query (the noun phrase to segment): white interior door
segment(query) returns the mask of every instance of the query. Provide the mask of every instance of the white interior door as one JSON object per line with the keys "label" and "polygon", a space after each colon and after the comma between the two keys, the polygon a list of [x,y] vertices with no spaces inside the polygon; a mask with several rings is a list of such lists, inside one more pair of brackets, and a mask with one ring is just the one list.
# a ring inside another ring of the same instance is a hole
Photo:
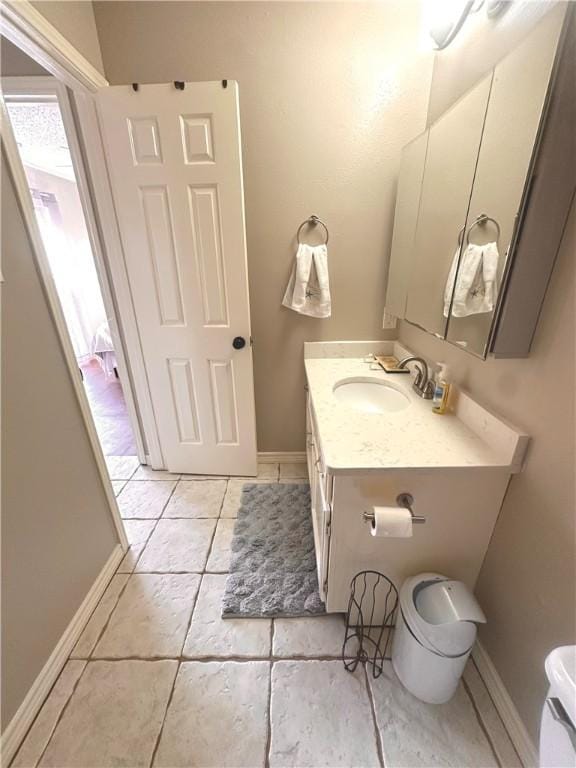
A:
{"label": "white interior door", "polygon": [[247,475],[256,474],[256,445],[253,380],[237,82],[227,80],[227,88],[221,82],[187,83],[182,91],[171,84],[111,87],[102,89],[97,98],[109,170],[158,431],[166,468],[174,472]]}

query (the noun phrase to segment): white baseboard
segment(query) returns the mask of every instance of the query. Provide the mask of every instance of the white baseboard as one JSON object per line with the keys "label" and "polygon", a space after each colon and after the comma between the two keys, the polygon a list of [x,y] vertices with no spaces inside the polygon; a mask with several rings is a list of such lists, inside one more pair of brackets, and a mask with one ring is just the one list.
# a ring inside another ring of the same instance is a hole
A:
{"label": "white baseboard", "polygon": [[47,696],[59,675],[71,652],[123,557],[122,548],[118,543],[68,626],[1,737],[0,750],[2,757],[2,766],[8,766]]}
{"label": "white baseboard", "polygon": [[525,768],[535,768],[538,764],[538,753],[501,678],[487,652],[479,641],[477,642],[472,653],[473,658],[479,673],[491,697],[522,763]]}
{"label": "white baseboard", "polygon": [[258,462],[263,463],[306,463],[306,452],[259,452],[257,456]]}

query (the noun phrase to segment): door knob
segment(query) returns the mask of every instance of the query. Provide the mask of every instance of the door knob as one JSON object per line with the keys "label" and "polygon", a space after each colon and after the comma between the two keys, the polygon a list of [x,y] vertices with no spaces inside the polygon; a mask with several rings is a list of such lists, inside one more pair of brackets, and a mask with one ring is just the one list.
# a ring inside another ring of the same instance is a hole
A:
{"label": "door knob", "polygon": [[245,347],[246,343],[246,341],[242,336],[238,336],[233,339],[233,340],[232,344],[234,348],[234,349],[239,350]]}

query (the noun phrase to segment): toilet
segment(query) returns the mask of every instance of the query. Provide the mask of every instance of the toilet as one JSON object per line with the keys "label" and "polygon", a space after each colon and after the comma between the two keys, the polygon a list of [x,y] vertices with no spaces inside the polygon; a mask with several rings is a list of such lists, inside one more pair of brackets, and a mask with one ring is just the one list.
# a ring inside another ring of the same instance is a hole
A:
{"label": "toilet", "polygon": [[576,646],[563,646],[553,650],[546,659],[545,668],[549,683],[549,687],[542,714],[540,732],[540,768],[574,768],[576,764]]}

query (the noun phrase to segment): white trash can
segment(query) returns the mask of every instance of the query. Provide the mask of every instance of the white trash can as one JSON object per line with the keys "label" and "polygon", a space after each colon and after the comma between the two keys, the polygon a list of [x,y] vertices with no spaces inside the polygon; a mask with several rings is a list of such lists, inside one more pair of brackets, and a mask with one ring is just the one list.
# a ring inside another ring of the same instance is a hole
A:
{"label": "white trash can", "polygon": [[454,694],[475,641],[478,623],[486,623],[486,618],[475,598],[463,583],[435,573],[423,573],[405,580],[400,592],[399,601],[400,607],[392,646],[392,665],[398,677],[407,690],[424,702],[435,704],[447,702]]}

